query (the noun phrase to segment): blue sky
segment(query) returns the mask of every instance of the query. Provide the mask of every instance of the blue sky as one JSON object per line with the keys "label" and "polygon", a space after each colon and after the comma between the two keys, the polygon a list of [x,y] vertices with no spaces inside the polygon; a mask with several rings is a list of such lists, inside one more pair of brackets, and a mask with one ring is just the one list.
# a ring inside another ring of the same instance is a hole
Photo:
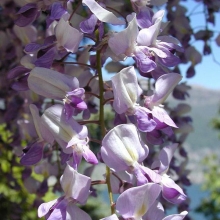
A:
{"label": "blue sky", "polygon": [[[211,89],[216,89],[220,90],[220,49],[215,42],[214,40],[211,45],[212,47],[215,58],[219,63],[214,62],[213,57],[212,55],[207,56],[203,56],[202,61],[201,63],[196,66],[196,75],[192,78],[188,79],[184,78],[182,81],[187,80],[189,84],[195,84],[199,85],[204,86]],[[205,24],[204,15],[200,14],[197,14],[190,17],[191,21],[191,24],[193,28],[200,26],[202,26]],[[215,38],[218,34],[218,31],[220,34],[220,14],[216,12],[216,23],[215,28],[213,25],[209,25],[210,28],[216,31],[214,35]],[[193,1],[186,1],[189,3],[185,3],[185,5],[188,9],[189,12],[193,10],[194,6],[198,4]],[[203,48],[203,43],[204,42],[200,41],[193,44],[197,49],[198,51],[202,52]],[[202,12],[203,10],[202,4],[200,4],[200,6],[193,12]],[[181,69],[184,73],[189,65],[181,65]]]}

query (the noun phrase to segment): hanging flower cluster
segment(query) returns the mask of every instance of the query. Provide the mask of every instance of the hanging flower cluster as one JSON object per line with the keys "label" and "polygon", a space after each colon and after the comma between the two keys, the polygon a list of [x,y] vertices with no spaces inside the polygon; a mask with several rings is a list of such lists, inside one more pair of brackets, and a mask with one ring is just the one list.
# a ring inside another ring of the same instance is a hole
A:
{"label": "hanging flower cluster", "polygon": [[[54,185],[54,190],[58,188],[62,195],[53,201],[45,201],[39,200],[38,216],[51,220],[59,219],[68,220],[90,220],[91,216],[77,206],[86,204],[88,198],[93,196],[95,192],[93,186],[106,183],[110,199],[111,215],[106,215],[102,220],[159,220],[184,219],[188,213],[186,209],[181,209],[187,202],[187,196],[182,188],[188,178],[184,172],[177,172],[183,167],[175,164],[174,155],[177,148],[184,159],[187,155],[181,145],[187,135],[191,131],[190,118],[182,115],[187,112],[188,106],[180,106],[171,111],[164,103],[172,92],[176,97],[184,95],[185,90],[180,88],[184,87],[180,82],[183,77],[172,69],[181,62],[178,54],[182,53],[184,49],[176,38],[165,34],[167,24],[162,20],[166,12],[162,10],[156,12],[149,6],[160,6],[167,1],[147,0],[133,0],[129,1],[130,10],[124,10],[125,2],[85,0],[79,1],[58,1],[34,1],[28,4],[22,3],[16,14],[14,33],[20,40],[20,46],[26,54],[18,53],[19,65],[13,65],[7,76],[12,88],[24,94],[26,107],[22,110],[25,117],[21,117],[19,127],[27,138],[27,146],[23,149],[18,143],[20,150],[17,154],[20,158],[20,163],[27,167],[34,165],[39,172],[46,173],[47,178],[54,172],[53,168],[40,167],[58,162],[60,175],[60,186]],[[86,162],[88,166],[95,167],[99,164],[106,164],[106,173],[103,173],[103,180],[96,180],[81,171]],[[165,208],[167,203],[179,206],[180,214],[165,216]],[[106,110],[114,114],[113,127],[109,129],[106,123]],[[94,139],[89,128],[89,124],[98,125],[99,140]],[[118,69],[108,82],[103,80],[109,67]],[[91,146],[93,142],[99,143],[99,149],[95,151]],[[45,190],[44,185],[36,186],[35,190]],[[92,118],[94,113],[98,113],[98,121]],[[31,129],[23,129],[27,121]],[[18,107],[12,115],[21,108],[17,99]],[[118,198],[114,200],[112,194],[117,194]],[[129,56],[132,61],[126,66]],[[148,80],[148,85],[144,82]],[[153,85],[150,80],[154,80]]]}

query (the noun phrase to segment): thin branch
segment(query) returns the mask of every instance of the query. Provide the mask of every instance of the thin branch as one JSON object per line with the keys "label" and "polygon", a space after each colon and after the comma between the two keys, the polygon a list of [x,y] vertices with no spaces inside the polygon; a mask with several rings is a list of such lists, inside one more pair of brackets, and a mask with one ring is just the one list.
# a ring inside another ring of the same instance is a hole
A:
{"label": "thin branch", "polygon": [[98,77],[98,75],[93,75],[95,76],[92,76],[85,87],[89,86],[90,83],[93,79]]}
{"label": "thin branch", "polygon": [[189,16],[191,16],[191,13],[192,15],[194,11],[200,6],[202,2],[201,2],[197,4],[191,11],[188,15]]}
{"label": "thin branch", "polygon": [[104,106],[107,102],[113,102],[115,100],[112,98],[108,98],[110,99],[106,99],[103,103]]}
{"label": "thin branch", "polygon": [[103,83],[108,87],[108,88],[112,90],[112,87],[106,82]]}
{"label": "thin branch", "polygon": [[81,4],[83,2],[80,0],[71,14],[68,20],[70,23],[70,21],[75,13]]}
{"label": "thin branch", "polygon": [[93,142],[97,143],[101,145],[102,142],[101,141],[96,139],[90,139],[92,138],[88,139]]}
{"label": "thin branch", "polygon": [[114,175],[120,182],[120,186],[122,186],[124,182],[120,177],[113,172],[112,171],[112,175]]}
{"label": "thin branch", "polygon": [[88,120],[86,121],[78,121],[78,123],[82,125],[87,124],[88,124],[92,123],[100,125],[99,124],[99,120],[89,120],[91,121]]}
{"label": "thin branch", "polygon": [[85,94],[87,94],[92,95],[98,98],[99,100],[100,98],[100,96],[95,94],[96,93],[89,92],[85,92]]}
{"label": "thin branch", "polygon": [[106,184],[106,181],[104,180],[94,180],[96,181],[92,181],[91,184],[92,185],[105,184]]}
{"label": "thin branch", "polygon": [[59,62],[61,61],[55,61],[55,63],[69,64],[74,64],[88,67],[94,69],[96,68],[94,67],[91,66],[91,65],[83,63],[77,62],[69,62],[65,61]]}
{"label": "thin branch", "polygon": [[214,62],[219,65],[220,65],[220,62],[216,60],[216,59],[213,53],[212,52],[212,57]]}

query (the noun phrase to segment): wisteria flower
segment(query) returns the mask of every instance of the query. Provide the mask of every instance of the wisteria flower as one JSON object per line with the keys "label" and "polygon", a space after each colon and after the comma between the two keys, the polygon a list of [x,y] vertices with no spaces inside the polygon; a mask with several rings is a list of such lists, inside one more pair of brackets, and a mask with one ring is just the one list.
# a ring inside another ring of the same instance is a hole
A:
{"label": "wisteria flower", "polygon": [[139,97],[142,92],[142,90],[138,84],[138,79],[137,81],[136,73],[133,66],[131,66],[121,70],[121,71],[111,78],[114,96],[114,99],[113,106],[115,110],[118,114],[126,113],[131,115],[134,114],[135,108],[136,105]]}
{"label": "wisteria flower", "polygon": [[50,69],[39,67],[35,67],[30,73],[28,79],[28,85],[31,90],[38,94],[43,96],[47,98],[62,100],[63,100],[64,104],[64,108],[67,118],[71,117],[75,109],[79,110],[83,110],[87,109],[87,106],[83,99],[84,99],[84,94],[85,90],[83,88],[79,88],[79,82],[77,78],[62,74],[56,71]]}
{"label": "wisteria flower", "polygon": [[70,219],[73,220],[91,220],[88,214],[76,206],[76,203],[85,204],[86,201],[89,195],[89,191],[91,183],[91,179],[90,178],[79,173],[75,170],[69,165],[67,164],[66,169],[65,167],[64,174],[61,176],[60,181],[61,185],[64,192],[64,196],[49,202],[41,204],[38,209],[38,215],[41,219],[41,217],[45,216],[47,220],[53,220],[57,219],[66,220]]}
{"label": "wisteria flower", "polygon": [[37,163],[42,159],[43,155],[44,146],[47,144],[51,144],[54,142],[54,138],[51,132],[42,124],[42,120],[40,116],[39,117],[39,112],[36,106],[34,105],[30,105],[30,109],[33,119],[34,124],[38,137],[38,139],[31,143],[29,143],[27,147],[23,149],[23,154],[21,158],[20,163],[27,166],[30,165],[36,164]]}
{"label": "wisteria flower", "polygon": [[161,186],[157,184],[152,183],[148,183],[141,186],[131,188],[122,193],[118,198],[116,202],[116,209],[119,214],[125,219],[141,219],[142,217],[152,205],[158,197],[161,191]]}
{"label": "wisteria flower", "polygon": [[88,136],[88,131],[86,126],[78,124],[72,117],[67,121],[63,114],[63,105],[54,105],[46,110],[41,117],[42,122],[45,127],[51,132],[54,138],[59,144],[62,148],[63,152],[67,154],[72,154],[74,159],[73,164],[74,168],[77,168],[81,161],[82,157],[88,162],[97,165],[98,161],[94,153],[89,149],[88,142],[89,141]]}
{"label": "wisteria flower", "polygon": [[109,131],[103,139],[102,144],[101,151],[101,155],[103,160],[106,164],[108,166],[115,171],[120,171],[127,170],[135,175],[137,179],[139,184],[146,183],[147,179],[144,176],[140,170],[139,163],[143,161],[147,157],[148,153],[148,148],[141,140],[136,128],[134,124],[123,124],[115,127]]}

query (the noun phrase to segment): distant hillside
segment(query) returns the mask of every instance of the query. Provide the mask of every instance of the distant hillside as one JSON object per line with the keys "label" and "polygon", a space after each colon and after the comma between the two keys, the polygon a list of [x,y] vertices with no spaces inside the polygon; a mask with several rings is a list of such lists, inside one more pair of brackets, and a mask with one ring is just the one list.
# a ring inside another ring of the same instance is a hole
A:
{"label": "distant hillside", "polygon": [[[210,123],[213,118],[218,116],[218,110],[220,107],[220,90],[213,90],[207,89],[203,87],[197,86],[192,86],[192,88],[189,93],[190,93],[190,97],[186,101],[192,108],[191,112],[188,115],[192,116],[193,122],[194,132],[190,134],[187,140],[187,144],[193,149],[201,149],[206,148],[215,149],[220,148],[220,139],[218,139],[218,134],[219,132],[215,130],[211,127]],[[172,106],[180,102],[176,101],[170,96],[169,100]]]}
{"label": "distant hillside", "polygon": [[[203,169],[201,165],[201,160],[206,156],[212,153],[218,154],[220,157],[220,139],[218,138],[219,132],[213,129],[210,124],[211,120],[215,117],[218,117],[218,111],[220,107],[220,90],[213,90],[207,89],[203,87],[197,86],[192,86],[192,89],[190,91],[190,98],[185,102],[190,105],[191,105],[192,109],[188,115],[192,116],[193,122],[194,131],[189,135],[186,141],[185,146],[187,150],[189,158],[189,169],[191,170],[190,179],[195,183],[201,183],[203,176]],[[171,96],[168,100],[170,102],[170,106],[174,106],[180,102],[175,101]]]}

